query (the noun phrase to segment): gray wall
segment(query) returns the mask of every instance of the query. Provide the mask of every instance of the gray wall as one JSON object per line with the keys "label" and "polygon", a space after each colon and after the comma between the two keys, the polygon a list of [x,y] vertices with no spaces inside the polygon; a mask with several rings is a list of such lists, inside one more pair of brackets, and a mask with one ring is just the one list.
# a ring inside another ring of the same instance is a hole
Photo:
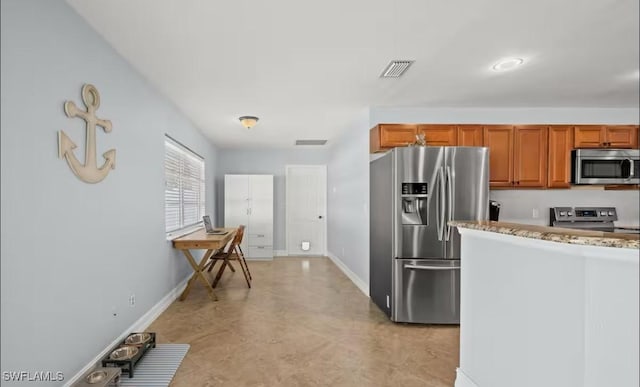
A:
{"label": "gray wall", "polygon": [[[208,189],[207,206],[213,213],[216,150],[166,99],[160,96],[63,1],[36,1],[2,0],[1,5],[1,209],[1,367],[2,371],[62,371],[68,380],[145,313],[191,272],[186,260],[171,247],[164,233],[164,134],[168,133],[205,157]],[[116,148],[116,167],[102,183],[86,184],[73,175],[65,161],[57,158],[57,131],[63,128],[78,145],[75,153],[83,162],[85,127],[81,119],[68,119],[63,112],[63,101],[71,100],[81,107],[80,90],[84,83],[93,83],[102,96],[98,116],[113,121],[113,131],[109,134],[99,131],[97,137],[98,154]],[[136,293],[136,306],[128,307],[128,296]],[[59,384],[42,382],[41,386]]]}
{"label": "gray wall", "polygon": [[[285,209],[285,165],[302,165],[304,164],[315,165],[328,164],[328,151],[326,147],[310,147],[306,146],[299,149],[283,149],[279,150],[269,149],[220,149],[218,156],[218,166],[216,182],[218,214],[216,218],[216,226],[224,226],[224,174],[274,174],[274,250],[286,250]],[[258,126],[251,130],[259,130]]]}
{"label": "gray wall", "polygon": [[328,249],[330,253],[337,257],[365,284],[369,284],[369,133],[368,110],[363,110],[350,124],[346,133],[339,139],[335,143],[331,150],[331,157],[328,167]]}
{"label": "gray wall", "polygon": [[[637,225],[640,221],[640,193],[636,191],[612,191],[581,189],[572,189],[570,190],[497,190],[491,191],[490,197],[501,203],[500,220],[519,223],[545,225],[549,225],[549,208],[560,206],[616,206],[619,220],[616,224],[623,225]],[[533,218],[533,209],[538,209],[539,218]]]}

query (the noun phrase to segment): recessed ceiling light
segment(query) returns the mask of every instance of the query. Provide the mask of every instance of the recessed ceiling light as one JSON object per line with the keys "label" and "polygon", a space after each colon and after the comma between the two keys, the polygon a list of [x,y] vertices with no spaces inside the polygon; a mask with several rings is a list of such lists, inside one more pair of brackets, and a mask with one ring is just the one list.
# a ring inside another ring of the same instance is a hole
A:
{"label": "recessed ceiling light", "polygon": [[495,64],[492,67],[493,70],[499,72],[512,70],[516,68],[524,63],[524,60],[521,58],[517,58],[513,57],[515,58],[506,58],[499,61]]}
{"label": "recessed ceiling light", "polygon": [[627,82],[631,81],[632,82],[637,83],[638,80],[640,80],[640,71],[638,70],[634,70],[636,71],[631,71],[623,73],[617,76],[616,79],[622,82]]}

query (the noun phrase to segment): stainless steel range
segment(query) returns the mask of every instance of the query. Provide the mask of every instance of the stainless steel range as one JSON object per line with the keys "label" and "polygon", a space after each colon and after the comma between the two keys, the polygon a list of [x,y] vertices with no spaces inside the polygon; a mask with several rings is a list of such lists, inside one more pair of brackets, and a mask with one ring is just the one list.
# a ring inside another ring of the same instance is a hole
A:
{"label": "stainless steel range", "polygon": [[639,234],[640,230],[636,228],[624,227],[616,227],[614,222],[618,220],[617,212],[615,207],[552,207],[550,210],[550,225],[553,227],[588,230],[630,234]]}

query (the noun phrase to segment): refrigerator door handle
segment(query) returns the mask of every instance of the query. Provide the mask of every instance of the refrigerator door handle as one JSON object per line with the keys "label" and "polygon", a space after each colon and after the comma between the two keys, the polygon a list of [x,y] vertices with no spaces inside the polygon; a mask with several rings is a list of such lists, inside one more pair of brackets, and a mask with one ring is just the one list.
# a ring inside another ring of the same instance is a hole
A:
{"label": "refrigerator door handle", "polygon": [[445,203],[444,202],[445,195],[444,176],[443,168],[441,166],[437,172],[437,178],[439,187],[439,201],[436,206],[437,210],[436,217],[436,222],[438,238],[439,241],[442,241],[444,236],[444,218],[445,220],[444,207]]}
{"label": "refrigerator door handle", "polygon": [[406,269],[428,270],[459,270],[461,266],[427,266],[413,265],[405,264],[404,267]]}
{"label": "refrigerator door handle", "polygon": [[447,201],[448,201],[447,206],[447,210],[448,214],[447,219],[447,224],[445,225],[446,233],[445,240],[449,242],[451,231],[451,226],[448,225],[448,222],[453,220],[453,198],[452,179],[451,170],[450,166],[446,166],[446,176],[447,196],[448,194]]}

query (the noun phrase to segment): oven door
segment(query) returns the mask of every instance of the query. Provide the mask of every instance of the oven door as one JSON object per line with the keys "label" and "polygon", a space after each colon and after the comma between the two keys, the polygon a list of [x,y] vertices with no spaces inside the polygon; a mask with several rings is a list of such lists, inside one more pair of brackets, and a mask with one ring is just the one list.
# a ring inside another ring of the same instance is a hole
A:
{"label": "oven door", "polygon": [[632,235],[639,235],[640,233],[640,229],[638,228],[619,227],[615,227],[613,231],[615,233],[627,234]]}
{"label": "oven door", "polygon": [[581,150],[573,150],[573,184],[640,184],[640,155],[638,150]]}

